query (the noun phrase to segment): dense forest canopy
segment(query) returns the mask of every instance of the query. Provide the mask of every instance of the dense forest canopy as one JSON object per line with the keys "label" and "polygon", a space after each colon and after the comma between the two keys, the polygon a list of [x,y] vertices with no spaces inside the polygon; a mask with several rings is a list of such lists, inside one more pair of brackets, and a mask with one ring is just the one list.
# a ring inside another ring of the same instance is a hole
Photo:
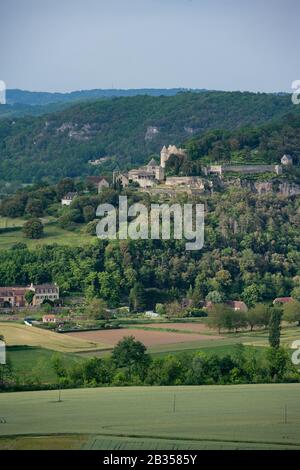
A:
{"label": "dense forest canopy", "polygon": [[196,303],[206,298],[209,293],[216,292],[224,299],[242,299],[249,305],[265,300],[271,301],[277,296],[287,296],[294,292],[296,298],[300,298],[299,213],[299,201],[294,197],[288,198],[270,194],[262,196],[257,195],[248,190],[231,188],[225,192],[199,198],[207,206],[205,222],[205,241],[203,250],[192,252],[185,251],[185,240],[168,241],[152,240],[103,242],[96,239],[90,246],[69,248],[55,245],[40,247],[31,252],[24,246],[16,246],[9,250],[0,252],[0,285],[25,285],[31,282],[38,283],[56,281],[64,292],[76,291],[82,292],[88,297],[101,297],[113,306],[128,302],[131,291],[138,281],[143,291],[148,292],[146,307],[159,302],[178,300],[187,295],[191,295]]}
{"label": "dense forest canopy", "polygon": [[[15,119],[4,119],[0,121],[0,180],[9,181],[35,182],[42,180],[55,180],[67,176],[73,177],[80,176],[106,169],[111,171],[118,163],[122,168],[144,162],[150,154],[158,154],[164,144],[181,144],[193,136],[202,136],[207,130],[218,129],[233,130],[246,126],[259,125],[295,110],[289,95],[279,95],[232,92],[215,92],[191,93],[187,92],[171,96],[139,96],[127,98],[118,98],[81,103],[61,111],[38,117],[27,117]],[[102,156],[108,156],[112,159],[99,169],[89,166],[88,161]]]}
{"label": "dense forest canopy", "polygon": [[266,163],[280,163],[281,157],[285,154],[291,154],[296,165],[300,160],[300,140],[299,136],[300,124],[300,114],[288,114],[279,120],[274,122],[257,127],[244,127],[235,131],[215,130],[206,133],[202,136],[189,140],[186,144],[191,159],[211,162]]}

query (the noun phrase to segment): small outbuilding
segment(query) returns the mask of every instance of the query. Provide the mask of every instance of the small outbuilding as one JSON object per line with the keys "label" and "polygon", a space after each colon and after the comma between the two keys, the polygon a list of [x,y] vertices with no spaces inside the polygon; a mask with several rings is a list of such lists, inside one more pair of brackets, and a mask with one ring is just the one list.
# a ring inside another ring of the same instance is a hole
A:
{"label": "small outbuilding", "polygon": [[285,166],[292,166],[293,164],[293,160],[291,156],[286,154],[281,158],[281,164]]}

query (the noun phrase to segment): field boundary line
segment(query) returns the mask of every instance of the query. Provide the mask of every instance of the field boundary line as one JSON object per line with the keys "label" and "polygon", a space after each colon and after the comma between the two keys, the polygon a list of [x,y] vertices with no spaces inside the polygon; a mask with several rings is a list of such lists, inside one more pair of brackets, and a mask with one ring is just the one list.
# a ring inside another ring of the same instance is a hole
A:
{"label": "field boundary line", "polygon": [[[200,438],[171,436],[149,435],[126,434],[120,433],[104,433],[90,434],[88,433],[84,435],[94,438],[98,436],[101,437],[110,437],[142,439],[164,440],[167,441],[180,441],[187,442],[185,441],[196,442],[230,443],[235,444],[249,444],[272,445],[299,447],[300,449],[300,442],[298,443],[286,441],[285,442],[277,441],[266,441],[246,440],[207,438]],[[22,437],[30,437],[65,436],[74,436],[83,435],[81,431],[81,433],[38,433],[2,435],[0,436],[0,440],[2,439]]]}

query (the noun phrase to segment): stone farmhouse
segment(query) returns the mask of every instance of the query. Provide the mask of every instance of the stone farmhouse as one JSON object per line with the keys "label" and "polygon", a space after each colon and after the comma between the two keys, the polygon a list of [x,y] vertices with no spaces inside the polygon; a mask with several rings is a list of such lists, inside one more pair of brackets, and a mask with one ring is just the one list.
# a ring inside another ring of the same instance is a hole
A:
{"label": "stone farmhouse", "polygon": [[49,300],[53,302],[58,301],[59,299],[60,293],[58,285],[56,283],[52,284],[32,285],[28,289],[33,291],[35,295],[34,294],[32,305],[35,306],[40,306],[45,300]]}
{"label": "stone farmhouse", "polygon": [[102,193],[100,192],[105,188],[109,188],[110,186],[109,182],[105,177],[101,176],[90,176],[87,178],[87,182],[97,188],[98,193]]}
{"label": "stone farmhouse", "polygon": [[26,292],[33,291],[34,295],[32,305],[36,307],[41,305],[45,300],[49,300],[53,302],[58,301],[60,297],[60,293],[58,285],[56,283],[52,284],[32,285],[25,287],[0,287],[0,308],[12,308],[25,307],[27,304],[25,296]]}
{"label": "stone farmhouse", "polygon": [[17,307],[25,307],[26,303],[25,298],[25,293],[28,289],[21,287],[0,287],[0,307],[4,308]]}

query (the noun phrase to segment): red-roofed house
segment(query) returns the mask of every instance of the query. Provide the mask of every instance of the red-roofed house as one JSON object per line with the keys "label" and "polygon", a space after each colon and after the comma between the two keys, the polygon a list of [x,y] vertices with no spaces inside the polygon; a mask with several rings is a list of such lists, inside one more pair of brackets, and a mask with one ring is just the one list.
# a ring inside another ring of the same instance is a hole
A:
{"label": "red-roofed house", "polygon": [[231,308],[236,311],[248,312],[248,308],[247,305],[242,301],[226,301],[225,303]]}
{"label": "red-roofed house", "polygon": [[49,315],[44,315],[43,318],[43,323],[57,323],[58,321],[57,317],[56,316],[52,314],[47,314]]}
{"label": "red-roofed house", "polygon": [[50,284],[34,285],[32,284],[27,287],[0,287],[0,308],[4,308],[25,307],[27,304],[25,297],[25,293],[28,291],[34,291],[34,296],[32,302],[32,306],[40,306],[45,300],[49,300],[55,302],[59,300],[60,290],[59,292],[59,287],[56,283]]}
{"label": "red-roofed house", "polygon": [[[225,301],[224,304],[236,311],[248,312],[248,308],[246,304],[242,301],[233,301],[229,300],[231,301]],[[205,308],[209,310],[212,309],[215,304],[213,302],[209,301],[205,301],[203,305],[203,308]]]}
{"label": "red-roofed house", "polygon": [[25,297],[25,293],[28,289],[27,288],[17,287],[0,287],[0,307],[8,308],[13,307],[24,307],[26,304]]}
{"label": "red-roofed house", "polygon": [[291,297],[281,297],[274,299],[273,304],[285,304],[289,303],[293,301],[293,298]]}

